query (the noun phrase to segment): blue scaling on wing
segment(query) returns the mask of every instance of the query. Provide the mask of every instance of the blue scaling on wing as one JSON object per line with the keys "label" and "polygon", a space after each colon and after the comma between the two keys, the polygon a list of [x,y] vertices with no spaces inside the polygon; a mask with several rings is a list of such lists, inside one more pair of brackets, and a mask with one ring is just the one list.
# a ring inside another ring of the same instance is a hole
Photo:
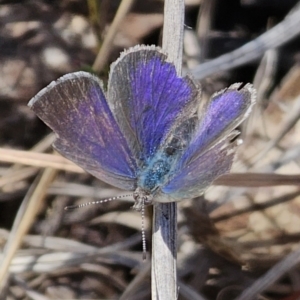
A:
{"label": "blue scaling on wing", "polygon": [[131,151],[112,113],[109,108],[103,91],[101,82],[94,76],[84,72],[78,72],[66,75],[51,84],[40,92],[30,101],[29,105],[34,112],[56,133],[57,139],[54,144],[54,148],[58,150],[62,155],[71,160],[87,171],[104,181],[115,186],[126,189],[132,190],[136,188],[136,164]]}
{"label": "blue scaling on wing", "polygon": [[216,94],[212,98],[208,103],[203,106],[200,112],[199,120],[190,142],[174,166],[168,181],[162,188],[163,193],[168,194],[177,199],[184,196],[191,197],[199,196],[215,179],[229,171],[231,166],[234,155],[234,144],[230,143],[230,139],[236,134],[232,130],[241,123],[247,116],[250,112],[251,108],[255,101],[255,94],[251,85],[247,85],[240,90],[240,84],[234,84],[227,89]]}
{"label": "blue scaling on wing", "polygon": [[240,84],[234,84],[227,89],[215,94],[209,102],[200,102],[200,90],[190,77],[179,77],[173,64],[169,62],[162,50],[153,46],[137,46],[124,52],[116,62],[112,64],[108,84],[107,100],[103,91],[101,82],[94,76],[84,72],[80,72],[69,74],[52,83],[33,98],[29,104],[33,110],[47,125],[53,129],[57,136],[54,146],[60,153],[74,162],[90,173],[102,180],[117,187],[134,191],[135,207],[139,208],[154,201],[161,202],[176,201],[201,195],[214,180],[229,171],[233,161],[236,144],[232,139],[238,134],[233,130],[248,116],[255,98],[252,86],[248,85],[242,88]]}
{"label": "blue scaling on wing", "polygon": [[199,100],[199,89],[189,77],[178,77],[174,65],[168,62],[165,54],[158,48],[151,46],[137,46],[123,53],[119,59],[112,65],[108,85],[108,98],[109,104],[120,127],[126,137],[131,148],[141,163],[140,166],[151,159],[156,153],[174,126],[193,114],[197,109],[197,104]]}
{"label": "blue scaling on wing", "polygon": [[190,144],[183,154],[177,166],[181,168],[195,159],[210,147],[226,137],[234,129],[247,117],[250,112],[255,100],[255,97],[252,85],[248,84],[239,90],[241,84],[237,83],[232,85],[228,88],[213,95],[210,101],[204,105],[199,113],[199,123],[192,137]]}
{"label": "blue scaling on wing", "polygon": [[232,134],[224,140],[216,144],[206,152],[199,156],[190,164],[175,174],[173,178],[161,189],[162,193],[170,195],[173,200],[178,201],[189,198],[194,198],[201,195],[212,183],[218,177],[229,172],[232,165],[235,154],[236,146],[236,142],[230,142],[230,139],[234,137],[238,132],[232,132]]}

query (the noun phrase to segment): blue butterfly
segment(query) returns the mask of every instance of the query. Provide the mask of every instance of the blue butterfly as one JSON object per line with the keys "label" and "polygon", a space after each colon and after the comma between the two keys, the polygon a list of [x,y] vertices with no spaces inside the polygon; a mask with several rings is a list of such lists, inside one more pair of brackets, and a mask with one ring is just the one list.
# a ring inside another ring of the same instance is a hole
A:
{"label": "blue butterfly", "polygon": [[112,64],[109,76],[107,92],[104,91],[103,84],[97,77],[85,72],[78,72],[65,75],[39,92],[28,104],[31,108],[56,134],[57,138],[53,145],[56,150],[91,174],[103,181],[119,188],[134,191],[135,209],[140,210],[143,205],[153,204],[153,202],[173,202],[201,195],[214,180],[230,170],[238,143],[234,139],[238,133],[234,129],[248,116],[255,101],[255,93],[252,85],[233,84],[228,88],[213,95],[210,101],[201,100],[201,91],[196,82],[189,76],[179,77],[174,66],[160,48],[152,46],[136,46],[122,53],[119,59]]}

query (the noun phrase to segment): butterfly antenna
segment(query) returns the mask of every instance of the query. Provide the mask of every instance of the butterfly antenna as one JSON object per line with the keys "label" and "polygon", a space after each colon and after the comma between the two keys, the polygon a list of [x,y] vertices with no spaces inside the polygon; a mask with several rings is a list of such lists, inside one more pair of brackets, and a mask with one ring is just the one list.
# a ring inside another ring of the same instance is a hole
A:
{"label": "butterfly antenna", "polygon": [[111,201],[116,200],[127,197],[133,197],[133,194],[130,194],[126,195],[122,195],[114,197],[108,198],[101,200],[93,201],[85,203],[84,203],[77,205],[66,206],[64,209],[67,210],[79,209],[80,208],[92,205],[95,205],[105,203]]}
{"label": "butterfly antenna", "polygon": [[144,262],[146,259],[146,245],[145,228],[145,208],[144,201],[142,202],[141,211],[141,224],[142,240],[143,257]]}

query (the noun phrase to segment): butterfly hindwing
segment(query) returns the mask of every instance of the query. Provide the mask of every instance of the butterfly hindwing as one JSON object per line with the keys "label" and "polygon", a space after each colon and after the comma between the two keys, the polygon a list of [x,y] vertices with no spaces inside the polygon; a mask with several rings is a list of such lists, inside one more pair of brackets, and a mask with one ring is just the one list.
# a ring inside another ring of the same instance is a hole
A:
{"label": "butterfly hindwing", "polygon": [[214,94],[208,103],[204,105],[199,113],[199,123],[192,137],[190,144],[184,152],[179,163],[179,165],[183,166],[196,158],[212,146],[228,136],[233,129],[234,129],[248,116],[255,101],[255,94],[252,85],[248,84],[241,89],[241,84],[237,83],[224,90]]}
{"label": "butterfly hindwing", "polygon": [[198,196],[216,179],[220,176],[229,172],[233,161],[236,146],[234,141],[232,144],[230,141],[236,133],[232,131],[247,117],[250,112],[251,108],[255,101],[255,93],[251,85],[247,85],[239,90],[240,84],[234,84],[225,90],[215,94],[200,112],[199,120],[190,142],[176,162],[173,172],[168,181],[162,188],[162,192],[169,195],[174,198],[178,199],[184,197],[194,197]]}
{"label": "butterfly hindwing", "polygon": [[201,195],[212,183],[218,177],[229,172],[233,162],[236,148],[236,142],[231,143],[229,137],[221,142],[215,145],[208,151],[199,156],[190,164],[185,167],[175,174],[170,181],[162,189],[162,193],[170,195],[176,201],[189,198],[193,198]]}

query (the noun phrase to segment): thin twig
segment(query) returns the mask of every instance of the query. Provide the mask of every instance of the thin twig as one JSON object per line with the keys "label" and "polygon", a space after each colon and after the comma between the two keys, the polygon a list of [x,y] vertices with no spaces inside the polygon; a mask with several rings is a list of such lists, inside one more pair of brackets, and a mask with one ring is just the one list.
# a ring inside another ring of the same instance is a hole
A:
{"label": "thin twig", "polygon": [[53,180],[55,176],[57,171],[50,168],[46,168],[43,172],[41,176],[37,178],[30,189],[25,197],[19,210],[9,237],[4,249],[0,269],[0,295],[2,290],[6,284],[6,280],[10,264],[14,256],[22,241],[24,236],[28,231],[31,226],[45,196],[47,192],[47,188]]}
{"label": "thin twig", "polygon": [[291,253],[273,267],[264,275],[256,280],[253,285],[248,288],[239,296],[234,300],[251,300],[255,299],[258,294],[264,291],[273,284],[279,279],[286,273],[290,271],[300,263],[300,247],[297,250]]}
{"label": "thin twig", "polygon": [[130,299],[134,294],[134,293],[138,286],[139,286],[146,280],[149,275],[150,271],[150,262],[147,262],[145,266],[143,266],[141,270],[139,272],[131,282],[126,288],[119,300],[123,300]]}
{"label": "thin twig", "polygon": [[212,221],[215,222],[223,221],[238,216],[242,214],[248,213],[256,211],[264,210],[271,207],[290,201],[291,201],[297,197],[300,193],[300,191],[295,191],[297,192],[290,193],[267,201],[263,203],[254,203],[247,207],[236,210],[226,214],[220,215],[216,217],[212,217]]}
{"label": "thin twig", "polygon": [[108,58],[110,50],[111,50],[111,46],[116,35],[118,29],[120,25],[131,8],[135,0],[122,0],[115,17],[106,35],[100,50],[93,65],[93,70],[98,73],[101,71],[107,62],[107,58]]}
{"label": "thin twig", "polygon": [[[26,165],[33,167],[45,168],[50,167],[54,169],[77,173],[84,173],[84,170],[67,159],[59,155],[55,154],[37,153],[39,152],[17,150],[2,148],[0,146],[0,162],[11,163],[16,163]],[[223,176],[214,181],[213,185],[218,185],[236,187],[257,187],[278,186],[289,185],[298,186],[300,183],[300,174],[289,175],[266,173],[231,173]],[[20,170],[20,173],[16,173],[13,175],[18,176],[13,181],[21,180],[32,174],[31,169]],[[4,176],[0,178],[0,186],[9,183],[12,178],[8,176],[6,179]]]}
{"label": "thin twig", "polygon": [[253,166],[263,158],[266,156],[269,151],[279,144],[279,143],[285,136],[295,125],[299,120],[300,116],[300,96],[298,96],[294,101],[294,105],[291,110],[291,113],[287,114],[284,119],[284,120],[281,121],[282,125],[279,131],[277,132],[275,137],[269,142],[267,144],[264,149],[260,150],[253,158],[252,156],[251,165]]}
{"label": "thin twig", "polygon": [[294,174],[296,175],[271,174],[273,173],[231,173],[223,176],[214,181],[213,185],[229,186],[234,187],[258,187],[281,186],[288,185],[299,186],[300,184],[300,175]]}
{"label": "thin twig", "polygon": [[283,45],[300,34],[300,3],[298,3],[282,22],[278,24],[254,40],[233,51],[210,61],[202,64],[190,71],[192,75],[198,79],[202,79],[217,72],[224,71],[237,67],[258,59],[263,56],[266,51]]}
{"label": "thin twig", "polygon": [[31,166],[44,168],[49,167],[56,169],[74,172],[77,173],[84,173],[84,171],[78,166],[59,155],[48,154],[29,151],[16,150],[3,148],[0,148],[0,161],[2,162],[27,165]]}
{"label": "thin twig", "polygon": [[278,63],[278,49],[271,49],[266,52],[263,57],[257,69],[254,79],[253,84],[257,92],[256,104],[254,107],[252,112],[249,117],[243,125],[242,135],[246,135],[251,136],[257,127],[259,121],[260,125],[261,124],[263,132],[266,132],[265,124],[262,115],[263,111],[266,106],[266,100],[269,97],[267,96],[274,84],[275,77],[277,73]]}
{"label": "thin twig", "polygon": [[215,14],[214,11],[215,10],[217,1],[215,0],[211,0],[207,1],[203,1],[200,6],[197,25],[196,28],[197,33],[199,40],[201,44],[200,59],[201,64],[207,56],[208,46],[208,38],[214,19]]}
{"label": "thin twig", "polygon": [[190,286],[189,286],[182,281],[179,282],[180,286],[180,290],[183,297],[184,295],[185,299],[202,300],[206,300],[206,298],[197,291],[196,291]]}
{"label": "thin twig", "polygon": [[[174,203],[169,203],[165,204],[154,204],[153,218],[152,251],[152,299],[158,300],[171,299],[177,299],[178,292],[177,285],[176,259],[177,241],[177,205]],[[166,0],[164,8],[163,48],[168,55],[168,57],[175,65],[178,74],[181,75],[182,59],[183,36],[184,16],[184,0]]]}

